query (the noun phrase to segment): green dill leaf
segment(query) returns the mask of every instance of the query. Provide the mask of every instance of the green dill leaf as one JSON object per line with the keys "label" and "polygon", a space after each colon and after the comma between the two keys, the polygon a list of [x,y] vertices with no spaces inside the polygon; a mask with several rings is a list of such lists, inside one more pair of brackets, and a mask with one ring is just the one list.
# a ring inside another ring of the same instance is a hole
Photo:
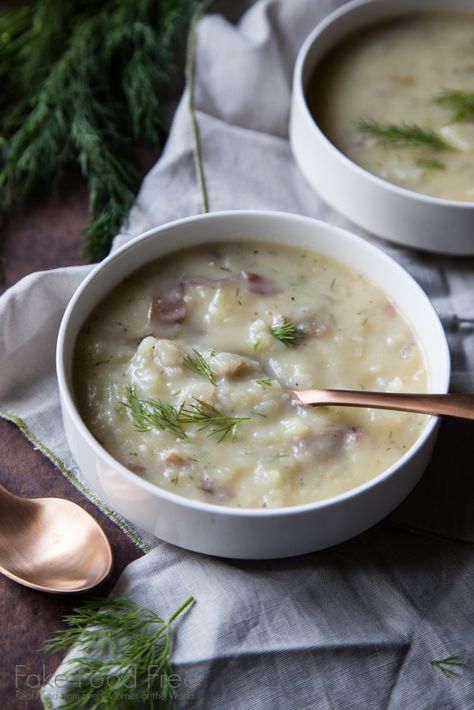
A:
{"label": "green dill leaf", "polygon": [[378,144],[382,145],[402,148],[407,147],[421,147],[425,146],[440,150],[449,150],[453,148],[444,139],[431,129],[422,127],[416,124],[400,123],[402,124],[387,123],[383,124],[376,121],[361,120],[356,123],[356,127],[358,131],[375,139]]}
{"label": "green dill leaf", "polygon": [[255,382],[263,388],[272,387],[272,380],[268,379],[260,379]]}
{"label": "green dill leaf", "polygon": [[148,399],[142,400],[137,397],[134,387],[129,387],[127,395],[127,402],[121,403],[129,409],[137,431],[147,432],[153,429],[169,430],[181,439],[187,439],[187,435],[183,428],[183,424],[199,424],[199,431],[209,429],[208,435],[216,435],[219,443],[230,436],[235,441],[238,427],[240,423],[252,419],[248,417],[232,417],[224,414],[211,405],[198,399],[186,406],[186,402],[177,408],[162,400]]}
{"label": "green dill leaf", "polygon": [[273,336],[287,346],[292,346],[296,344],[296,341],[304,336],[303,331],[290,321],[286,319],[283,319],[271,327],[270,330]]}
{"label": "green dill leaf", "polygon": [[236,417],[225,415],[210,404],[195,398],[195,402],[183,407],[179,416],[180,423],[190,423],[200,425],[199,430],[209,429],[209,436],[214,435],[218,437],[218,444],[230,436],[236,442],[237,433],[237,429],[241,422],[249,421],[252,417]]}
{"label": "green dill leaf", "polygon": [[182,407],[176,408],[172,405],[160,399],[140,399],[138,398],[134,387],[129,387],[127,394],[127,402],[122,404],[130,410],[136,431],[145,432],[155,429],[166,430],[173,432],[178,438],[185,440],[187,436],[181,425],[180,415]]}
{"label": "green dill leaf", "polygon": [[451,110],[452,114],[451,119],[452,122],[463,122],[471,120],[474,118],[474,92],[455,90],[443,90],[434,98],[434,102]]}
{"label": "green dill leaf", "polygon": [[183,361],[183,365],[206,379],[215,387],[217,384],[214,375],[209,365],[203,356],[194,348],[191,355],[187,354]]}
{"label": "green dill leaf", "polygon": [[419,158],[415,160],[415,164],[420,167],[430,170],[446,170],[446,164],[436,159],[423,158]]}
{"label": "green dill leaf", "polygon": [[466,666],[462,661],[462,657],[458,655],[453,655],[442,659],[434,660],[430,661],[430,665],[442,672],[442,673],[448,677],[458,677],[462,674],[458,670],[466,668]]}
{"label": "green dill leaf", "polygon": [[[170,682],[172,645],[171,641],[171,626],[181,613],[194,602],[191,596],[172,614],[166,619],[124,597],[112,596],[106,599],[89,600],[64,618],[66,626],[44,645],[47,652],[65,651],[78,644],[81,655],[69,661],[63,673],[67,681],[65,704],[60,706],[69,710],[78,710],[86,707],[90,710],[133,710],[138,707],[151,707],[152,698],[160,697],[160,708],[170,705],[172,686]],[[129,693],[133,686],[133,694]]]}

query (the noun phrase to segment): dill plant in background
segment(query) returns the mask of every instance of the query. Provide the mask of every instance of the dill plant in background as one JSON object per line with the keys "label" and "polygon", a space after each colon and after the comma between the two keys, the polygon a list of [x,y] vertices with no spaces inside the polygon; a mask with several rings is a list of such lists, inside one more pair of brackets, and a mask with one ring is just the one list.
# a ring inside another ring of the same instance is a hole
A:
{"label": "dill plant in background", "polygon": [[110,0],[100,3],[95,0],[29,0],[4,11],[0,16],[0,223],[11,211],[28,203],[31,199],[57,187],[67,166],[77,165],[88,184],[90,221],[85,230],[85,254],[91,259],[99,259],[108,252],[113,236],[120,230],[135,199],[139,181],[133,158],[137,142],[144,140],[159,149],[166,133],[165,102],[167,88],[177,72],[176,45],[196,6],[195,0]]}

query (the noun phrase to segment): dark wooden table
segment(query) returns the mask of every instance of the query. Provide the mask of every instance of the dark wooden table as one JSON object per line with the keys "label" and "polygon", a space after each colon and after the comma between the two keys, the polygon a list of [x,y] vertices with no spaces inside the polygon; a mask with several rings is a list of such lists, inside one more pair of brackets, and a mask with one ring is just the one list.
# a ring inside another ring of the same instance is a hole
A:
{"label": "dark wooden table", "polygon": [[[43,645],[62,625],[62,618],[89,595],[50,595],[27,589],[0,575],[0,609],[1,627],[0,650],[0,707],[4,710],[31,710],[42,707],[38,697],[39,688],[58,665],[62,655],[46,656],[41,650]],[[3,291],[27,274],[39,270],[83,263],[81,231],[87,222],[87,188],[79,175],[70,174],[65,177],[58,197],[45,200],[27,212],[16,215],[10,219],[3,236],[2,252],[4,279],[1,289]],[[123,568],[130,562],[140,556],[141,552],[118,528],[72,486],[56,467],[29,443],[16,426],[0,419],[0,482],[13,492],[26,496],[54,496],[66,498],[79,504],[89,511],[105,530],[113,548],[114,566],[111,578],[92,596],[107,595]],[[154,151],[144,149],[138,159],[144,174],[157,157]]]}

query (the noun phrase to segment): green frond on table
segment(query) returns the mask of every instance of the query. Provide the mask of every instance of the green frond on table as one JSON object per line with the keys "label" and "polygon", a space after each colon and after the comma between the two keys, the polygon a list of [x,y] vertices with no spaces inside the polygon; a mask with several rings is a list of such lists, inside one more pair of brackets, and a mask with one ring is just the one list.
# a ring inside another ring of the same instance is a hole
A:
{"label": "green frond on table", "polygon": [[64,710],[77,710],[84,708],[91,710],[134,710],[138,708],[169,708],[173,694],[171,659],[172,646],[171,625],[195,600],[190,596],[175,612],[166,619],[124,597],[112,596],[106,599],[94,599],[88,601],[64,618],[66,626],[44,645],[47,652],[69,650],[77,644],[80,655],[68,661],[61,675],[67,682],[61,706]]}
{"label": "green frond on table", "polygon": [[454,655],[441,659],[437,659],[430,661],[430,665],[438,670],[448,677],[460,677],[462,670],[466,668],[465,664],[462,661],[462,657],[458,655]]}

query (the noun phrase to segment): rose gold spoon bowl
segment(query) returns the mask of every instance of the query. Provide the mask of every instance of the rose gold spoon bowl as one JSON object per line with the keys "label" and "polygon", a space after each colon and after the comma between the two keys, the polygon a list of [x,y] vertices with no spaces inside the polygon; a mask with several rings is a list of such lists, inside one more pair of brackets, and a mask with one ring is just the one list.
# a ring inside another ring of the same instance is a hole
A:
{"label": "rose gold spoon bowl", "polygon": [[96,586],[108,576],[112,563],[112,552],[105,534],[93,518],[79,506],[67,500],[55,498],[26,499],[12,494],[0,485],[0,571],[11,579],[30,588],[53,593],[66,593],[83,592]]}
{"label": "rose gold spoon bowl", "polygon": [[377,408],[413,412],[434,415],[444,415],[470,419],[474,419],[474,394],[413,394],[321,389],[313,389],[309,390],[289,390],[292,397],[299,403],[307,405],[322,406],[333,405]]}

